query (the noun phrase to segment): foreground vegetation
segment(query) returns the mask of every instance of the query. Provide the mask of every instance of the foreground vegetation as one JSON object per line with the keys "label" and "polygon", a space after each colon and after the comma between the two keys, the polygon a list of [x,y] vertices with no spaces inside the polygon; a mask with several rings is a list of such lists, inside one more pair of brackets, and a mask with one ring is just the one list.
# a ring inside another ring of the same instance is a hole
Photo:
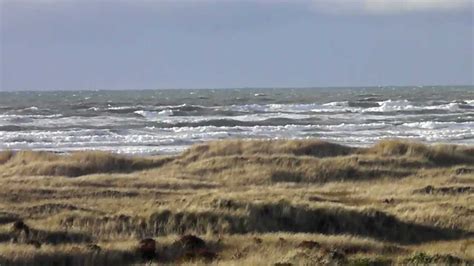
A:
{"label": "foreground vegetation", "polygon": [[0,153],[0,264],[113,265],[153,262],[160,263],[259,265],[304,265],[327,264],[377,265],[394,264],[474,264],[474,147],[446,145],[429,146],[417,143],[386,140],[368,148],[354,148],[313,140],[250,141],[230,140],[195,145],[179,156],[141,158],[131,158],[99,152],[80,152],[67,155],[28,151]]}

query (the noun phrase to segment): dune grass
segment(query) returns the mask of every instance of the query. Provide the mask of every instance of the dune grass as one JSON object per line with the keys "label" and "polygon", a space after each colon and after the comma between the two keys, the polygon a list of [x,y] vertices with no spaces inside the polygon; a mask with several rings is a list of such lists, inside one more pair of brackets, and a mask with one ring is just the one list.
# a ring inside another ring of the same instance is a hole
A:
{"label": "dune grass", "polygon": [[[355,148],[314,140],[281,140],[271,141],[229,140],[199,144],[176,156],[142,158],[122,156],[100,152],[80,152],[69,154],[23,151],[5,151],[0,153],[0,265],[21,264],[115,265],[145,262],[137,250],[139,239],[154,238],[157,242],[155,263],[209,263],[227,265],[321,264],[384,265],[404,263],[470,264],[474,262],[474,148],[469,146],[431,145],[396,140],[380,142],[369,148]],[[206,241],[206,250],[189,254],[176,248],[175,240],[185,234],[195,234]],[[28,234],[12,225],[19,219],[28,227]]]}
{"label": "dune grass", "polygon": [[143,158],[130,158],[123,156],[115,155],[103,152],[76,152],[69,155],[62,155],[45,152],[19,151],[20,152],[5,151],[0,154],[0,166],[3,171],[3,175],[31,175],[36,176],[40,175],[47,176],[64,176],[73,177],[90,174],[97,173],[129,172],[158,167],[167,162],[168,158],[153,159]]}

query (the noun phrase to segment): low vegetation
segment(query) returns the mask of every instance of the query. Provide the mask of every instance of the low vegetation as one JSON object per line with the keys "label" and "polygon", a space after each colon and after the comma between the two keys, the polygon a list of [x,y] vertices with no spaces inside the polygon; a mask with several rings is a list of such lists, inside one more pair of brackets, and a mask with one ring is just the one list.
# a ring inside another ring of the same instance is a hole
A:
{"label": "low vegetation", "polygon": [[314,140],[229,140],[199,144],[176,156],[140,158],[115,155],[101,152],[79,152],[70,154],[24,151],[5,151],[0,153],[0,265],[31,264],[54,265],[114,265],[152,262],[173,264],[294,265],[336,264],[345,265],[437,264],[468,265],[474,263],[474,149],[470,146],[432,145],[400,141],[384,141],[367,148],[355,148]]}
{"label": "low vegetation", "polygon": [[129,158],[102,152],[79,152],[68,155],[62,155],[45,152],[20,151],[15,153],[11,151],[0,152],[0,166],[2,164],[3,176],[13,175],[32,176],[36,176],[40,175],[47,176],[62,176],[73,177],[96,173],[130,172],[150,168],[160,167],[170,159],[165,158],[155,159],[139,158]]}

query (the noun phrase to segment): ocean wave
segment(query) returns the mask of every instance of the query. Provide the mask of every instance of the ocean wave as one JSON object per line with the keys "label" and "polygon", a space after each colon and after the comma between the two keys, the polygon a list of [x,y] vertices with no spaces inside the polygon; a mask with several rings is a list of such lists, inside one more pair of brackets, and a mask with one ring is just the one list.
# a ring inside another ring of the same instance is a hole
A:
{"label": "ocean wave", "polygon": [[134,113],[143,117],[149,120],[156,120],[160,118],[165,117],[171,116],[173,115],[173,111],[169,109],[165,109],[167,110],[157,111],[152,111],[140,110],[134,111]]}
{"label": "ocean wave", "polygon": [[[245,90],[217,91],[204,94],[206,99],[199,99],[200,91],[194,94],[175,92],[133,92],[133,98],[129,92],[105,92],[86,94],[73,98],[66,93],[57,95],[47,94],[31,97],[14,96],[0,97],[0,149],[33,149],[63,151],[91,149],[105,150],[121,153],[134,153],[151,154],[183,149],[192,144],[211,140],[231,138],[257,139],[300,138],[317,138],[349,145],[368,145],[385,138],[406,138],[423,141],[474,144],[474,92],[471,88],[462,91],[436,90],[430,91],[426,89],[415,91],[410,88],[405,90],[393,89],[341,90],[336,92],[329,90],[316,91],[308,90],[276,91]],[[266,97],[255,97],[254,93],[267,93]],[[91,96],[87,101],[84,96]]]}
{"label": "ocean wave", "polygon": [[159,111],[157,114],[161,116],[170,116],[174,115],[174,111],[170,109],[164,109],[166,110]]}
{"label": "ocean wave", "polygon": [[135,106],[114,106],[112,107],[102,108],[98,111],[101,111],[105,113],[117,114],[122,115],[132,114],[136,111],[147,109],[147,108],[149,108],[141,105],[137,105]]}
{"label": "ocean wave", "polygon": [[348,107],[363,108],[369,108],[380,107],[380,104],[378,102],[368,101],[349,101],[348,103]]}
{"label": "ocean wave", "polygon": [[28,107],[21,110],[28,111],[38,111],[39,109],[39,108],[35,106],[30,106],[32,107]]}
{"label": "ocean wave", "polygon": [[383,122],[377,122],[375,123],[362,123],[358,124],[348,123],[344,123],[333,125],[329,125],[325,126],[325,128],[333,130],[358,131],[356,130],[369,130],[384,129],[391,126],[391,124]]}
{"label": "ocean wave", "polygon": [[214,117],[223,116],[236,117],[235,119],[239,120],[238,116],[249,115],[269,114],[282,115],[286,114],[337,113],[382,113],[405,112],[425,112],[440,111],[456,112],[462,109],[468,109],[473,108],[471,105],[452,102],[444,104],[434,105],[419,105],[405,99],[403,100],[389,100],[376,102],[370,101],[338,101],[325,103],[289,104],[252,104],[221,106],[208,106],[190,105],[160,106],[148,107],[140,109],[129,109],[133,107],[129,107],[120,110],[132,110],[133,112],[150,120],[161,120],[167,116],[184,117],[188,116],[194,119],[199,116],[216,116]]}
{"label": "ocean wave", "polygon": [[403,100],[389,100],[376,102],[368,101],[339,101],[320,104],[316,103],[306,104],[261,104],[239,105],[232,106],[231,110],[236,111],[252,113],[283,112],[286,113],[306,113],[310,112],[315,113],[338,113],[352,112],[369,113],[381,113],[411,111],[431,111],[435,110],[446,111],[458,111],[462,108],[471,105],[463,105],[454,102],[438,105],[418,105],[405,99]]}
{"label": "ocean wave", "polygon": [[342,112],[351,111],[354,109],[348,108],[347,102],[332,102],[334,103],[318,104],[320,103],[298,104],[257,104],[235,105],[231,106],[230,110],[238,112],[253,113],[268,113],[272,112],[291,113],[332,112]]}
{"label": "ocean wave", "polygon": [[19,126],[15,125],[0,125],[0,131],[11,131],[13,132],[20,131],[24,130],[24,127]]}
{"label": "ocean wave", "polygon": [[205,110],[207,110],[211,108],[199,105],[195,105],[181,104],[183,105],[171,106],[160,106],[160,108],[173,110],[174,111],[191,112],[195,112]]}
{"label": "ocean wave", "polygon": [[12,119],[23,119],[21,118],[29,119],[33,118],[33,119],[52,118],[58,118],[64,116],[61,114],[52,114],[46,115],[34,114],[36,115],[30,114],[21,115],[19,114],[0,114],[0,120],[1,118]]}
{"label": "ocean wave", "polygon": [[249,120],[248,121],[233,119],[212,119],[204,120],[193,122],[182,122],[178,123],[168,124],[169,127],[201,127],[205,126],[224,127],[240,127],[267,126],[271,125],[274,126],[298,123],[298,120],[287,118],[270,118],[262,120],[257,121]]}
{"label": "ocean wave", "polygon": [[140,106],[111,106],[113,107],[108,107],[107,110],[115,111],[120,110],[137,110],[135,109],[142,107]]}
{"label": "ocean wave", "polygon": [[474,104],[460,104],[458,105],[459,109],[472,110],[474,109]]}
{"label": "ocean wave", "polygon": [[235,110],[260,112],[267,112],[276,111],[293,113],[304,112],[342,112],[359,112],[363,113],[368,112],[377,112],[381,113],[388,112],[411,111],[432,111],[436,110],[445,111],[458,111],[461,109],[471,109],[474,105],[474,101],[468,99],[465,104],[454,102],[436,105],[416,104],[406,99],[400,100],[390,100],[374,102],[375,101],[339,101],[320,104],[316,103],[308,104],[281,104],[259,105],[255,104],[251,105],[246,105],[234,107]]}
{"label": "ocean wave", "polygon": [[294,121],[266,121],[262,124],[256,126],[254,122],[249,122],[222,120],[216,120],[196,123],[173,125],[168,127],[150,126],[139,129],[124,129],[119,131],[106,129],[74,129],[50,131],[46,130],[0,132],[0,149],[52,149],[63,150],[86,149],[95,149],[99,147],[125,153],[134,147],[141,147],[140,150],[148,152],[157,152],[161,147],[170,146],[186,146],[203,141],[230,138],[309,138],[315,137],[331,141],[338,141],[361,145],[369,144],[384,138],[409,138],[432,142],[441,141],[461,141],[468,142],[474,140],[474,133],[472,129],[474,121],[464,123],[442,122],[425,123],[421,122],[410,122],[401,124],[384,122],[354,123],[341,123],[332,125],[312,124],[289,124]]}
{"label": "ocean wave", "polygon": [[388,100],[386,101],[378,102],[379,106],[380,107],[374,107],[365,109],[364,111],[367,112],[386,112],[401,111],[412,110],[416,107],[412,105],[412,103],[407,100]]}
{"label": "ocean wave", "polygon": [[[8,143],[15,144],[17,145],[23,143],[23,144],[27,144],[38,143],[38,139],[36,139],[33,137],[21,137],[15,136],[15,137],[3,139],[3,142]],[[49,141],[41,140],[41,143],[50,143],[53,141]]]}
{"label": "ocean wave", "polygon": [[411,111],[432,111],[436,110],[453,111],[459,111],[460,108],[458,103],[453,102],[445,104],[437,105],[416,105],[410,101],[405,99],[403,100],[389,100],[378,102],[379,107],[375,107],[369,108],[362,110],[362,112],[388,112]]}
{"label": "ocean wave", "polygon": [[323,104],[321,105],[324,106],[340,107],[347,107],[348,105],[348,101],[341,101],[337,102],[337,101],[335,102],[331,102]]}
{"label": "ocean wave", "polygon": [[412,128],[429,129],[438,129],[447,128],[451,129],[460,128],[473,129],[474,132],[474,122],[445,122],[429,121],[425,121],[423,122],[417,122],[405,123],[402,125],[408,127]]}
{"label": "ocean wave", "polygon": [[120,126],[130,127],[132,128],[138,125],[142,125],[144,123],[140,119],[132,117],[112,116],[105,115],[95,116],[46,116],[30,118],[29,116],[14,116],[2,117],[0,114],[0,126],[20,126],[26,129],[47,129],[80,128],[96,127],[101,128],[108,128]]}

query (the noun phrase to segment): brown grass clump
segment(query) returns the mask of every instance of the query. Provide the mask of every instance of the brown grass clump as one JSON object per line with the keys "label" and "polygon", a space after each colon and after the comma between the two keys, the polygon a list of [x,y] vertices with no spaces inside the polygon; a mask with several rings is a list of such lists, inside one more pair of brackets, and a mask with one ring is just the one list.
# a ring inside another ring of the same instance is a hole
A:
{"label": "brown grass clump", "polygon": [[303,156],[328,157],[348,155],[357,149],[354,148],[317,140],[308,140],[304,141],[298,140],[230,140],[228,141],[217,141],[196,145],[192,147],[183,153],[182,157],[188,160],[195,160],[204,158],[226,156],[238,156],[261,155],[280,155],[284,154],[289,155]]}
{"label": "brown grass clump", "polygon": [[9,175],[32,175],[55,176],[63,176],[74,177],[82,175],[98,173],[128,172],[161,166],[169,160],[169,158],[152,159],[138,158],[130,158],[123,156],[115,155],[103,152],[78,152],[67,155],[62,155],[45,152],[20,151],[15,153],[10,152],[9,159],[4,161],[0,168],[5,173]]}
{"label": "brown grass clump", "polygon": [[355,148],[314,140],[289,140],[267,141],[226,140],[195,145],[182,154],[171,157],[129,157],[99,152],[80,152],[61,155],[47,152],[11,151],[0,152],[0,265],[52,265],[112,265],[153,263],[164,264],[281,265],[376,265],[432,263],[471,265],[474,260],[474,189],[474,148],[466,146],[424,144],[400,141],[384,141],[368,148]]}
{"label": "brown grass clump", "polygon": [[409,142],[405,142],[397,140],[388,140],[386,141],[382,141],[377,144],[368,150],[369,153],[385,156],[400,156],[420,158],[425,159],[437,165],[471,164],[474,164],[474,153],[472,148],[463,146],[439,144],[430,146],[419,143]]}
{"label": "brown grass clump", "polygon": [[0,165],[5,163],[12,158],[14,153],[11,151],[1,151],[0,154]]}

